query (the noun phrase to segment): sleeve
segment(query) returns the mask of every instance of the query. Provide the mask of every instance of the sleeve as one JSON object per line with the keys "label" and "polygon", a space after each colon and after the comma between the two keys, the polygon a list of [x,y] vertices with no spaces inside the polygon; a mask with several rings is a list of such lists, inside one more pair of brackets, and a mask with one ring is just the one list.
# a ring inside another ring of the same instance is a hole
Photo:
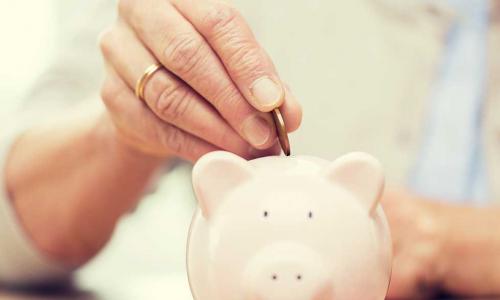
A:
{"label": "sleeve", "polygon": [[63,110],[87,99],[98,96],[100,85],[104,76],[104,67],[98,45],[98,38],[100,33],[111,24],[115,17],[116,5],[116,0],[87,0],[83,1],[55,1],[55,5],[58,28],[56,36],[56,48],[48,66],[42,72],[35,82],[23,96],[21,109],[32,111],[42,109]]}
{"label": "sleeve", "polygon": [[4,178],[5,164],[9,151],[19,134],[24,130],[25,126],[19,126],[2,131],[4,132],[0,142],[0,179],[0,283],[12,286],[32,286],[56,282],[60,282],[68,278],[71,271],[49,260],[36,251],[35,247],[23,231],[22,227],[18,222],[15,212],[11,204],[6,187]]}
{"label": "sleeve", "polygon": [[37,250],[19,223],[7,191],[5,181],[5,164],[11,147],[17,138],[37,120],[47,118],[50,114],[75,105],[97,94],[102,77],[103,69],[97,42],[99,33],[112,22],[116,4],[114,0],[87,0],[85,1],[56,1],[59,27],[57,51],[48,67],[23,96],[21,100],[21,109],[18,113],[20,117],[15,120],[1,120],[0,135],[0,284],[11,286],[31,286],[45,285],[65,281],[70,275],[72,270],[68,269],[45,257]]}

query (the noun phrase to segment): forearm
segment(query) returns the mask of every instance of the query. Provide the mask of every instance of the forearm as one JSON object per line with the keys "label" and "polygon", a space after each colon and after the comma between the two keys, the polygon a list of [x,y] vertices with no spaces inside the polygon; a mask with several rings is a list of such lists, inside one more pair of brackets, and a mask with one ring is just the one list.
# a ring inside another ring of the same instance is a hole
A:
{"label": "forearm", "polygon": [[483,295],[500,295],[500,208],[487,208],[453,207],[448,209],[444,216],[446,224],[442,256],[443,265],[442,286],[448,292],[465,296],[472,295],[476,296]]}
{"label": "forearm", "polygon": [[25,230],[36,246],[42,253],[66,265],[74,267],[84,263],[100,250],[110,237],[117,221],[121,216],[135,206],[161,161],[134,151],[118,141],[113,126],[104,114],[100,113],[75,120],[70,125],[66,122],[30,130],[21,136],[15,144],[7,160],[6,175],[7,187],[20,221]]}

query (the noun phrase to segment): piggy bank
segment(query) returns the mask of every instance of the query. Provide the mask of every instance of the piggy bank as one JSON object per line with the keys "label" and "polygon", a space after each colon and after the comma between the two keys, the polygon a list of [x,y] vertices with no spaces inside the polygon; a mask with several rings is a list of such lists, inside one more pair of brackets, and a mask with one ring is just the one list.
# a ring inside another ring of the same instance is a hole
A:
{"label": "piggy bank", "polygon": [[385,299],[391,272],[392,247],[388,226],[379,201],[384,187],[384,176],[380,164],[371,156],[361,153],[353,153],[343,156],[332,162],[308,156],[286,157],[266,157],[248,161],[228,152],[213,152],[201,158],[195,165],[193,171],[193,185],[199,206],[191,224],[187,252],[187,264],[190,287],[195,300],[356,300]]}

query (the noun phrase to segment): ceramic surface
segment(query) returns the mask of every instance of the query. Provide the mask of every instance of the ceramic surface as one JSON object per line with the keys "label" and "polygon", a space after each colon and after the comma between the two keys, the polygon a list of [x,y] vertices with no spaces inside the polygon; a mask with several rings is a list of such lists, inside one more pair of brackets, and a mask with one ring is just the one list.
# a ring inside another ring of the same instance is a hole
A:
{"label": "ceramic surface", "polygon": [[343,156],[332,162],[312,157],[268,157],[248,161],[227,152],[213,152],[201,158],[193,169],[193,184],[200,208],[193,218],[188,242],[187,261],[190,284],[194,298],[200,300],[320,300],[384,299],[390,278],[392,253],[389,229],[379,201],[383,190],[384,176],[380,164],[372,157],[363,153],[353,153]]}

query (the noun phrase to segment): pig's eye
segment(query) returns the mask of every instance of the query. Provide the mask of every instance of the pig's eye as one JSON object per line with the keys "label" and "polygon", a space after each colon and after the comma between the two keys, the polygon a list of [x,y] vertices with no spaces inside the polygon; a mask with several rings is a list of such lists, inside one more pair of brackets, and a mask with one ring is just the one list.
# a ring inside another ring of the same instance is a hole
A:
{"label": "pig's eye", "polygon": [[264,218],[267,218],[269,216],[269,212],[268,211],[264,211],[263,214]]}
{"label": "pig's eye", "polygon": [[308,216],[309,219],[313,219],[313,212],[311,211],[309,211]]}

